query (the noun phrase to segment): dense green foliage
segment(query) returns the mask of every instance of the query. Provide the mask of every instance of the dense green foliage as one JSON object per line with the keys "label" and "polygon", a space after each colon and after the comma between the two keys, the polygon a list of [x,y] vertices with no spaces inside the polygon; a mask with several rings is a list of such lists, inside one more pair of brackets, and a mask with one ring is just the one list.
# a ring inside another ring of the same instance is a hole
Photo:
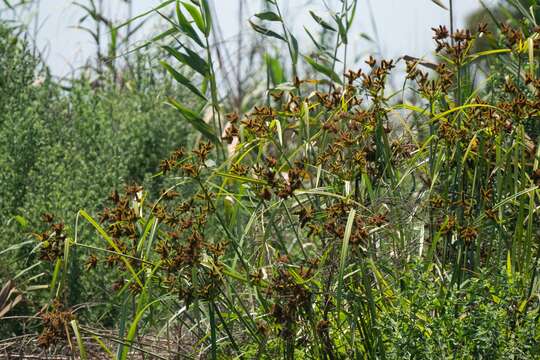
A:
{"label": "dense green foliage", "polygon": [[425,272],[420,268],[412,268],[400,279],[401,285],[396,295],[397,305],[382,313],[380,321],[381,331],[389,342],[387,357],[393,359],[431,359],[435,353],[437,358],[446,359],[453,358],[457,353],[459,359],[474,359],[483,358],[506,359],[514,357],[522,359],[535,358],[540,351],[538,340],[538,315],[532,312],[525,311],[520,289],[503,274],[480,274],[464,283],[458,288],[448,289],[442,284],[444,280]]}
{"label": "dense green foliage", "polygon": [[[0,221],[3,225],[0,231],[2,248],[17,244],[30,236],[27,232],[37,226],[43,213],[52,213],[72,222],[78,209],[96,210],[112,190],[128,183],[144,183],[158,171],[159,161],[173,149],[187,143],[189,135],[178,114],[165,104],[166,98],[178,90],[159,72],[149,72],[147,65],[148,57],[142,55],[133,60],[134,65],[124,73],[123,84],[114,84],[106,77],[98,81],[91,81],[84,76],[71,82],[67,91],[54,82],[22,38],[18,38],[5,27],[0,27],[0,136],[0,184]],[[6,278],[14,277],[17,271],[29,265],[25,261],[27,254],[20,252],[21,257],[14,258],[3,266],[0,270]]]}
{"label": "dense green foliage", "polygon": [[[472,31],[434,27],[437,64],[410,57],[398,62],[370,57],[351,71],[345,61],[358,2],[344,0],[327,16],[310,12],[316,27],[307,34],[315,47],[309,52],[303,50],[282,16],[279,0],[265,0],[266,11],[255,15],[250,24],[262,39],[285,45],[288,56],[263,56],[267,92],[252,109],[231,98],[218,73],[209,1],[164,1],[159,11],[176,2],[169,29],[155,38],[175,38],[164,50],[169,57],[161,63],[169,76],[203,104],[197,107],[185,95],[166,98],[197,139],[183,148],[167,122],[171,113],[154,106],[155,89],[171,90],[151,76],[93,88],[87,81],[76,82],[67,94],[53,85],[32,86],[29,79],[13,99],[48,99],[49,112],[29,106],[27,100],[7,112],[13,128],[19,125],[10,114],[28,111],[30,123],[9,135],[15,140],[26,129],[36,132],[3,146],[19,146],[6,161],[12,202],[12,209],[32,220],[33,244],[17,251],[33,260],[41,274],[32,268],[17,279],[16,287],[26,295],[37,289],[36,301],[16,308],[17,314],[38,316],[25,318],[24,327],[6,327],[6,336],[22,335],[44,354],[63,352],[89,358],[100,356],[121,360],[132,358],[291,359],[534,359],[540,357],[540,182],[538,124],[540,117],[540,69],[537,54],[540,36],[534,17],[523,23],[496,27],[489,33],[486,26],[476,23]],[[401,91],[393,91],[388,83],[397,66],[403,68],[407,78]],[[36,222],[39,210],[56,213]],[[15,62],[34,61],[22,51]],[[17,166],[28,166],[28,177],[17,173]],[[479,51],[476,44],[487,39],[488,50]],[[122,188],[105,198],[112,186]]]}

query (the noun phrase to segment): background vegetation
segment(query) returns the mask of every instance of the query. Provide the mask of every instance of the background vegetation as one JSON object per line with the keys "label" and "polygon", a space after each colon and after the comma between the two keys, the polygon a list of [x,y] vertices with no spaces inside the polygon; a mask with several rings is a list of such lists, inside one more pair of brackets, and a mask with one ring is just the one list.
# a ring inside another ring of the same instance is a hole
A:
{"label": "background vegetation", "polygon": [[[176,147],[187,144],[190,136],[174,111],[163,104],[167,94],[182,92],[163,76],[163,71],[148,68],[149,55],[141,54],[132,58],[132,67],[124,71],[122,82],[115,83],[111,74],[105,74],[100,78],[84,73],[66,87],[54,82],[41,62],[35,56],[22,36],[16,37],[16,30],[2,25],[0,38],[1,108],[1,162],[0,219],[3,225],[0,231],[4,258],[0,270],[3,279],[15,279],[37,259],[31,251],[35,246],[31,232],[40,222],[43,213],[52,213],[72,223],[78,210],[82,208],[97,210],[113,189],[134,183],[144,184],[155,173],[161,159]],[[154,181],[150,187],[158,185],[161,181]],[[80,266],[75,271],[82,272],[84,267]],[[191,97],[185,101],[196,103]],[[72,284],[77,288],[83,284]]]}

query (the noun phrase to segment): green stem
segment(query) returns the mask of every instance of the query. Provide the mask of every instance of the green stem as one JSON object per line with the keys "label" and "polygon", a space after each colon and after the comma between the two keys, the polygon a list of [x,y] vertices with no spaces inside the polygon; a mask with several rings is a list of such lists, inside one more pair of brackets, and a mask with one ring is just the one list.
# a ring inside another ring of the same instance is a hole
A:
{"label": "green stem", "polygon": [[[209,75],[210,87],[212,103],[212,118],[214,123],[214,127],[220,133],[216,134],[220,139],[223,132],[223,127],[221,117],[221,111],[219,107],[218,91],[216,81],[216,75],[213,64],[212,50],[210,46],[209,39],[209,35],[205,33],[205,47],[207,54],[207,60],[209,68]],[[223,159],[227,158],[226,157],[225,150],[221,147]],[[204,19],[206,24],[211,19],[205,19]],[[200,3],[201,8],[203,8],[202,0]],[[205,16],[204,13],[203,11],[203,16]],[[219,157],[219,151],[218,154]]]}
{"label": "green stem", "polygon": [[217,345],[216,324],[214,311],[214,307],[212,302],[208,303],[209,312],[209,316],[211,332],[211,358],[212,360],[216,360],[217,358]]}
{"label": "green stem", "polygon": [[279,17],[280,17],[281,21],[280,22],[282,26],[288,49],[290,57],[291,57],[292,64],[293,80],[297,78],[298,74],[297,69],[297,65],[295,61],[295,57],[293,54],[293,50],[291,46],[291,42],[288,30],[287,29],[283,20],[283,17],[278,4],[278,1],[276,0],[274,4]]}

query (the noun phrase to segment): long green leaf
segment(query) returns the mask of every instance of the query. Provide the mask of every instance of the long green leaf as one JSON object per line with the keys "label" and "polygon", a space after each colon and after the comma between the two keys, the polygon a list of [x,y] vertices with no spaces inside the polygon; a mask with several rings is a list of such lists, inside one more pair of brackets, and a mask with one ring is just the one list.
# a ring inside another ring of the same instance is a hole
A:
{"label": "long green leaf", "polygon": [[183,13],[180,6],[180,2],[177,2],[176,7],[176,12],[178,23],[179,26],[182,31],[183,32],[192,39],[200,46],[204,48],[205,47],[203,43],[193,27]]}
{"label": "long green leaf", "polygon": [[195,53],[187,48],[184,48],[188,54],[183,53],[174,48],[170,46],[163,46],[163,50],[164,49],[172,56],[182,63],[186,65],[194,70],[203,76],[207,76],[209,72],[209,67],[205,60]]}
{"label": "long green leaf", "polygon": [[318,63],[314,60],[308,56],[304,56],[304,58],[316,71],[325,75],[334,81],[340,84],[342,83],[342,82],[339,76],[330,68],[324,65]]}
{"label": "long green leaf", "polygon": [[131,18],[125,22],[117,26],[116,29],[119,29],[128,25],[137,20],[146,16],[163,8],[175,2],[177,0],[166,0],[159,5],[155,7],[150,10],[138,15]]}
{"label": "long green leaf", "polygon": [[265,36],[273,37],[283,41],[286,42],[286,39],[281,35],[273,31],[258,25],[254,23],[250,20],[249,22],[252,28],[257,32]]}
{"label": "long green leaf", "polygon": [[147,47],[152,44],[154,44],[158,41],[175,34],[179,32],[179,30],[177,27],[173,27],[155,36],[141,45],[138,46],[120,54],[116,57],[125,57],[125,56],[142,49]]}
{"label": "long green leaf", "polygon": [[192,4],[182,1],[183,5],[190,14],[194,21],[197,26],[201,32],[205,33],[205,26],[203,17],[198,8]]}
{"label": "long green leaf", "polygon": [[356,214],[356,210],[354,208],[349,211],[349,215],[347,221],[343,240],[340,257],[339,269],[339,273],[337,293],[337,312],[339,315],[342,299],[342,294],[344,275],[344,271],[346,263],[347,256],[348,250],[348,246],[352,231],[352,228]]}
{"label": "long green leaf", "polygon": [[344,44],[347,44],[348,43],[348,39],[347,30],[344,25],[342,19],[342,18],[337,15],[335,17],[336,24],[337,23],[340,36],[341,40]]}
{"label": "long green leaf", "polygon": [[279,22],[282,21],[281,17],[277,14],[271,11],[267,11],[267,12],[258,13],[254,15],[256,17],[262,20],[273,21]]}
{"label": "long green leaf", "polygon": [[216,144],[221,144],[220,140],[215,134],[212,128],[197,114],[191,110],[185,107],[173,99],[169,99],[168,103],[178,110],[190,124],[204,136],[211,141]]}
{"label": "long green leaf", "polygon": [[185,47],[183,47],[187,54],[194,68],[204,76],[206,76],[210,74],[210,67],[207,61],[200,56],[194,51],[189,48],[184,46]]}
{"label": "long green leaf", "polygon": [[445,5],[444,4],[441,0],[430,0],[438,6],[446,10],[448,10],[448,7]]}
{"label": "long green leaf", "polygon": [[325,29],[330,31],[334,32],[338,31],[336,29],[326,22],[320,17],[310,10],[309,12],[313,19],[320,25]]}
{"label": "long green leaf", "polygon": [[77,343],[79,348],[80,356],[81,360],[87,360],[87,354],[83,339],[82,338],[79,331],[77,321],[73,319],[70,323],[75,335]]}
{"label": "long green leaf", "polygon": [[163,61],[160,61],[161,65],[171,74],[176,81],[185,86],[193,93],[198,96],[205,101],[207,101],[206,97],[184,76],[177,71],[173,68],[167,63]]}
{"label": "long green leaf", "polygon": [[115,357],[113,353],[107,346],[104,342],[95,335],[92,336],[92,337],[98,344],[111,358],[111,359],[115,359]]}
{"label": "long green leaf", "polygon": [[210,7],[207,0],[199,0],[199,1],[202,6],[205,22],[205,35],[208,37],[212,28],[212,17]]}

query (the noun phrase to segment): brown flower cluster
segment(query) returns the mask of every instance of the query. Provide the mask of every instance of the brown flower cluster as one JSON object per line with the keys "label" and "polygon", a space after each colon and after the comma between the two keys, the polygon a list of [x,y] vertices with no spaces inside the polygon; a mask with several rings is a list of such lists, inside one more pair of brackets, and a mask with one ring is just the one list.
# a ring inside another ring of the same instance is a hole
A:
{"label": "brown flower cluster", "polygon": [[47,213],[42,215],[42,221],[48,228],[38,233],[33,233],[34,236],[40,244],[40,259],[46,261],[53,262],[62,257],[64,252],[64,245],[67,236],[65,233],[65,226],[63,222],[54,223],[54,217],[52,214]]}
{"label": "brown flower cluster", "polygon": [[525,39],[525,35],[524,35],[522,30],[514,28],[509,25],[505,23],[501,24],[501,31],[504,38],[508,47],[514,47]]}
{"label": "brown flower cluster", "polygon": [[40,316],[43,326],[43,330],[38,339],[38,343],[40,347],[48,348],[52,345],[63,344],[70,342],[68,338],[69,334],[70,321],[75,318],[72,312],[64,308],[64,306],[56,299],[52,304],[48,305],[52,308],[47,311],[42,312]]}
{"label": "brown flower cluster", "polygon": [[437,28],[432,28],[435,34],[433,37],[437,45],[436,52],[449,56],[458,64],[461,64],[470,49],[473,39],[473,35],[470,30],[457,29],[452,35],[445,26],[440,26]]}
{"label": "brown flower cluster", "polygon": [[[138,253],[138,242],[142,234],[141,227],[145,220],[144,214],[152,214],[160,225],[154,249],[162,264],[159,276],[163,285],[176,293],[189,304],[195,298],[209,298],[215,295],[221,276],[221,267],[219,259],[226,251],[227,242],[223,240],[215,241],[206,238],[208,216],[215,211],[213,201],[215,197],[204,189],[196,190],[189,188],[188,193],[180,193],[175,187],[161,190],[159,199],[155,202],[145,201],[142,187],[135,185],[127,186],[122,196],[115,190],[110,197],[113,207],[107,207],[100,213],[100,222],[106,224],[106,230],[116,245],[108,247],[109,253],[105,260],[108,265],[118,267],[124,273],[126,261],[135,268],[147,265],[142,261],[138,260],[142,255]],[[195,149],[188,153],[183,149],[178,149],[171,154],[169,158],[161,162],[161,169],[164,173],[177,172],[193,179],[195,184],[202,175],[213,148],[209,143],[201,142]],[[94,255],[90,255],[86,264],[88,269],[94,268],[98,263],[98,258]],[[122,289],[126,281],[121,277],[112,287],[117,290]],[[140,284],[132,283],[129,289],[136,293],[141,290]]]}
{"label": "brown flower cluster", "polygon": [[[220,257],[224,255],[229,243],[221,238],[217,241],[207,237],[208,217],[215,213],[214,195],[202,186],[202,175],[213,148],[210,143],[201,142],[189,155],[182,149],[175,151],[168,160],[170,167],[168,171],[176,170],[196,181],[201,181],[199,191],[192,191],[191,195],[182,194],[183,201],[176,201],[181,193],[173,189],[163,190],[161,194],[161,202],[153,204],[152,209],[154,215],[164,226],[164,230],[159,234],[155,250],[160,257],[164,269],[163,284],[189,303],[196,298],[208,299],[216,295],[221,282],[222,268]],[[236,124],[238,118],[231,113],[228,117],[232,124]],[[236,130],[231,130],[230,136],[237,136]]]}
{"label": "brown flower cluster", "polygon": [[[286,339],[294,337],[295,331],[301,318],[301,313],[309,313],[313,295],[309,285],[303,281],[308,280],[313,276],[316,269],[317,262],[313,262],[306,266],[302,266],[298,269],[288,268],[289,259],[286,257],[281,257],[276,265],[277,268],[271,280],[270,286],[267,289],[267,295],[271,297],[274,301],[270,311],[270,315],[278,326],[279,334],[282,338]],[[296,277],[291,274],[292,270],[296,273]]]}
{"label": "brown flower cluster", "polygon": [[[135,265],[133,258],[129,260],[122,255],[127,255],[137,258],[137,241],[140,235],[137,225],[141,215],[142,194],[144,189],[138,185],[130,185],[125,188],[124,194],[120,195],[116,190],[112,192],[109,198],[113,206],[104,208],[100,214],[99,220],[101,224],[105,224],[107,233],[111,237],[115,245],[113,247],[110,243],[107,248],[110,252],[105,261],[109,267],[118,266],[122,269],[127,260]],[[97,265],[98,261],[95,255],[90,255],[86,263],[87,269],[93,268]]]}

